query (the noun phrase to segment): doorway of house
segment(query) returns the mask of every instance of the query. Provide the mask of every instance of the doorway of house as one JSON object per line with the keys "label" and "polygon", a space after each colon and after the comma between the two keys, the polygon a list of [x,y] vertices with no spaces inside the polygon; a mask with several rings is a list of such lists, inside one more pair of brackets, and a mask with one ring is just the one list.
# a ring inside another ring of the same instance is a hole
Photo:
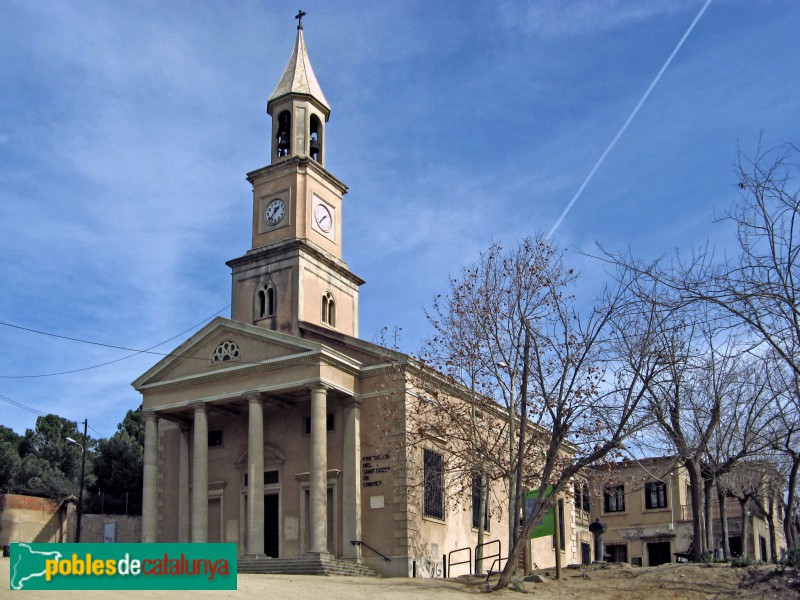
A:
{"label": "doorway of house", "polygon": [[648,560],[648,565],[652,567],[671,562],[671,551],[670,542],[666,541],[666,542],[647,542]]}
{"label": "doorway of house", "polygon": [[729,536],[729,546],[732,557],[737,557],[742,555],[742,545],[740,536]]}
{"label": "doorway of house", "polygon": [[268,556],[274,558],[279,558],[279,494],[268,494],[264,496],[264,553]]}
{"label": "doorway of house", "polygon": [[589,543],[581,542],[581,564],[586,565],[591,564],[591,548]]}

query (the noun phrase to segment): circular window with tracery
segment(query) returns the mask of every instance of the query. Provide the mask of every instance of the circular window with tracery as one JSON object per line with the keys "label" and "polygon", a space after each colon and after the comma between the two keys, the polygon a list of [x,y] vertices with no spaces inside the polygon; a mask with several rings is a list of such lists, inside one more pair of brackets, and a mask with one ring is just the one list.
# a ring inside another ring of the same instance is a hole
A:
{"label": "circular window with tracery", "polygon": [[236,343],[229,341],[222,341],[216,348],[213,354],[212,361],[214,363],[225,362],[234,360],[240,358],[240,351]]}

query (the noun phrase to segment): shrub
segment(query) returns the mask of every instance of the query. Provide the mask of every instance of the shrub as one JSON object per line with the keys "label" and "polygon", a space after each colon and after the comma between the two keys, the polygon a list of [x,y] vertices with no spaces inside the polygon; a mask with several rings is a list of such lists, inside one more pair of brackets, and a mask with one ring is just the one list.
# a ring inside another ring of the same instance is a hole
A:
{"label": "shrub", "polygon": [[731,561],[731,567],[736,568],[742,568],[751,566],[760,563],[753,558],[748,556],[736,556]]}

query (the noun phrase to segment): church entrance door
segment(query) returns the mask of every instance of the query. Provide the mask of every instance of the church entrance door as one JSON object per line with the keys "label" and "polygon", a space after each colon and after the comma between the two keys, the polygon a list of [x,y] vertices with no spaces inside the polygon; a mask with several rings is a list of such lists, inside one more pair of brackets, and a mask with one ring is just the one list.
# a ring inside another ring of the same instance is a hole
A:
{"label": "church entrance door", "polygon": [[279,558],[279,494],[268,494],[264,496],[264,553],[268,556],[274,558]]}

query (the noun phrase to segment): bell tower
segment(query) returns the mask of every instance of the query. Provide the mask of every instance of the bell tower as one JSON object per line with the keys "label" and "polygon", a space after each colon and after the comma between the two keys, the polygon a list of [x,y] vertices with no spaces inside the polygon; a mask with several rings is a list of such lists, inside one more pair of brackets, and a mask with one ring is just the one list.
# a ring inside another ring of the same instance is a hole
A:
{"label": "bell tower", "polygon": [[324,168],[326,129],[331,110],[311,66],[303,35],[302,17],[305,13],[300,10],[294,48],[282,76],[268,100],[267,113],[271,117],[270,164],[246,175],[253,188],[252,223],[252,245],[245,255],[227,263],[232,269],[232,319],[299,336],[302,322],[319,325],[354,337],[358,335],[358,287],[365,282],[349,271],[342,258],[342,199],[348,188]]}

